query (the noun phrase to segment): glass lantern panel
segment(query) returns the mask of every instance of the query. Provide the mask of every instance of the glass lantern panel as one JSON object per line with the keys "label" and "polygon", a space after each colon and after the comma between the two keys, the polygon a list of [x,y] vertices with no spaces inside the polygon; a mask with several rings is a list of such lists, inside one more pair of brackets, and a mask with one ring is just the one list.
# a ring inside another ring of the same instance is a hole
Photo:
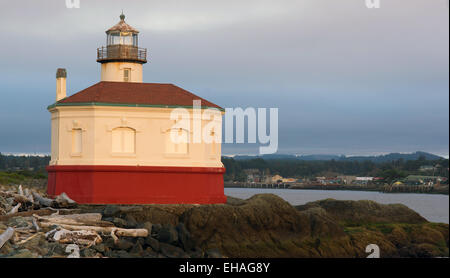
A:
{"label": "glass lantern panel", "polygon": [[120,44],[120,34],[118,33],[113,33],[108,36],[108,45],[113,45]]}
{"label": "glass lantern panel", "polygon": [[121,36],[120,44],[127,45],[132,45],[132,36]]}

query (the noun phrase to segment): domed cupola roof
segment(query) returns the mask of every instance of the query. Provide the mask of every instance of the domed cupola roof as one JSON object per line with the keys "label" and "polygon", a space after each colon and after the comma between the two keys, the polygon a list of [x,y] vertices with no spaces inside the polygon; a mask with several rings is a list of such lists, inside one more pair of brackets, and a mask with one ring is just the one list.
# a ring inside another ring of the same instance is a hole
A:
{"label": "domed cupola roof", "polygon": [[125,32],[138,33],[140,32],[125,22],[125,16],[123,13],[120,15],[120,19],[119,23],[118,23],[106,31],[107,34],[111,32]]}

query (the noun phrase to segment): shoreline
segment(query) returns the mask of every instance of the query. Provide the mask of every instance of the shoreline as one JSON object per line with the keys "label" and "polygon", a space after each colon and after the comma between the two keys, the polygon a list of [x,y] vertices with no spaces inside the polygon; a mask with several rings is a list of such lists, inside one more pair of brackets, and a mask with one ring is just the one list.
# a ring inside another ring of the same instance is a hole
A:
{"label": "shoreline", "polygon": [[225,183],[224,187],[225,189],[230,188],[255,189],[269,189],[292,190],[301,190],[334,191],[346,191],[369,192],[377,192],[390,194],[389,193],[395,194],[400,193],[422,194],[437,195],[449,195],[449,187],[444,188],[440,189],[435,189],[431,191],[415,191],[411,190],[399,191],[401,190],[393,191],[388,191],[384,190],[384,187],[366,187],[344,186],[302,186],[300,187],[296,186],[292,187],[292,186],[286,188],[270,187],[256,187],[228,184]]}
{"label": "shoreline", "polygon": [[[0,258],[61,258],[69,256],[66,251],[69,243],[79,244],[80,257],[99,258],[295,258],[367,258],[366,247],[370,244],[377,244],[382,252],[382,257],[398,258],[407,257],[448,257],[448,224],[429,221],[418,212],[403,204],[383,204],[369,200],[342,200],[330,199],[312,200],[300,205],[292,205],[288,199],[272,194],[256,194],[242,199],[227,193],[227,203],[211,205],[96,205],[68,204],[67,208],[58,203],[51,202],[52,210],[42,203],[31,206],[26,205],[16,214],[5,216],[0,222],[0,234],[4,233],[9,227],[20,230],[24,227],[32,227],[34,217],[41,232],[30,228],[27,235],[21,234],[22,238],[11,238],[0,250]],[[145,234],[134,237],[120,236],[115,238],[109,233],[97,233],[96,241],[87,245],[76,238],[59,238],[50,233],[51,229],[73,228],[59,224],[45,225],[45,217],[69,217],[70,213],[82,220],[82,215],[96,215],[99,226],[124,229],[146,230]],[[3,206],[13,207],[17,201],[10,198],[4,200]],[[37,217],[29,214],[30,208],[35,215],[39,211],[49,216]],[[4,188],[5,192],[19,192],[17,188]],[[52,213],[56,210],[61,210],[61,215],[56,216]],[[23,190],[31,190],[25,186]]]}
{"label": "shoreline", "polygon": [[423,216],[430,221],[435,222],[449,223],[449,196],[441,194],[403,193],[392,193],[392,194],[376,191],[360,191],[354,190],[350,191],[340,190],[314,190],[306,189],[300,190],[246,188],[225,188],[225,195],[239,198],[246,199],[258,194],[274,194],[282,198],[287,201],[292,205],[302,205],[311,202],[324,199],[351,200],[355,201],[362,200],[369,200],[384,204],[403,204],[418,212]]}

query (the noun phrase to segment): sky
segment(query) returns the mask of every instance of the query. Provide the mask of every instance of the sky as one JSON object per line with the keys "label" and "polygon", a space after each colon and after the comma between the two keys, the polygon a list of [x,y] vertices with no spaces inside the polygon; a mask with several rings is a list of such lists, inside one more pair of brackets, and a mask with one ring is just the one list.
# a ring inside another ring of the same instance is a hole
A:
{"label": "sky", "polygon": [[[364,0],[152,0],[80,0],[80,8],[67,9],[65,0],[0,0],[0,31],[2,35],[0,46],[0,153],[50,153],[50,114],[45,108],[55,101],[55,72],[59,66],[68,70],[68,95],[75,93],[100,81],[100,64],[96,63],[96,48],[105,45],[106,37],[104,31],[117,23],[122,9],[128,23],[140,31],[140,47],[148,48],[150,62],[144,66],[144,82],[172,83],[224,107],[279,108],[279,154],[329,154],[368,155],[395,152],[425,151],[449,157],[449,0],[381,0],[380,9],[367,9]],[[258,144],[223,144],[223,154],[257,154]]]}

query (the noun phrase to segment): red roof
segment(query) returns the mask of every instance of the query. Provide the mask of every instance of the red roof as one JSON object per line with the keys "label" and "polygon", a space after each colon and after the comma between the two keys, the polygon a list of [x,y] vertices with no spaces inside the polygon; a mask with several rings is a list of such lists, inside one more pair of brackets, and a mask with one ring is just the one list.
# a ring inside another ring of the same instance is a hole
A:
{"label": "red roof", "polygon": [[102,81],[77,93],[72,95],[57,102],[56,106],[60,105],[81,104],[116,104],[152,106],[193,106],[193,100],[201,100],[201,106],[216,108],[223,110],[221,107],[172,84],[146,83],[120,82],[110,82]]}

